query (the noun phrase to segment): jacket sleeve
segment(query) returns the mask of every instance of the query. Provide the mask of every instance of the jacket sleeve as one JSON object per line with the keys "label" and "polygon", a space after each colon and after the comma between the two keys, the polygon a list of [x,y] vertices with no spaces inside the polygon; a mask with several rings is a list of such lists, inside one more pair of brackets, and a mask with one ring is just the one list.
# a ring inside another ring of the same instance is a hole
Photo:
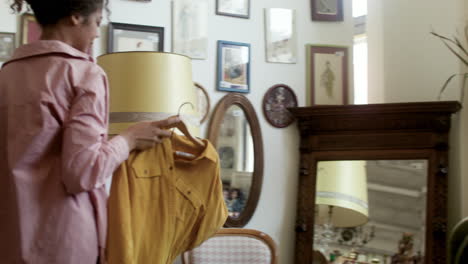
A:
{"label": "jacket sleeve", "polygon": [[109,140],[107,139],[108,123],[107,119],[108,115],[108,88],[107,79],[103,71],[97,66],[91,63],[89,67],[76,73],[71,82],[75,92],[75,96],[69,111],[69,115],[64,124],[62,151],[62,179],[68,193],[76,193],[88,191],[103,186],[107,178],[110,177],[119,164],[128,158],[129,148],[127,143],[123,137],[117,136]]}
{"label": "jacket sleeve", "polygon": [[218,160],[215,167],[214,172],[215,173],[211,183],[210,184],[211,188],[209,190],[210,198],[206,206],[205,215],[201,219],[196,229],[194,238],[189,244],[186,250],[195,248],[214,235],[223,225],[225,223],[228,216],[228,211],[224,200],[222,187],[222,183],[220,175],[219,160]]}

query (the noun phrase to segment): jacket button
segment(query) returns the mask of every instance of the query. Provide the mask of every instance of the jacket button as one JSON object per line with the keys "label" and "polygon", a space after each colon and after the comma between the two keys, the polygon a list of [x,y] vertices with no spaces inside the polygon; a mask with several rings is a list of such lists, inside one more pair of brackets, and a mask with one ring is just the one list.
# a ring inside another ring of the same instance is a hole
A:
{"label": "jacket button", "polygon": [[144,171],[145,174],[148,174],[148,170],[146,168]]}
{"label": "jacket button", "polygon": [[173,170],[173,167],[171,166],[168,168],[171,170]]}

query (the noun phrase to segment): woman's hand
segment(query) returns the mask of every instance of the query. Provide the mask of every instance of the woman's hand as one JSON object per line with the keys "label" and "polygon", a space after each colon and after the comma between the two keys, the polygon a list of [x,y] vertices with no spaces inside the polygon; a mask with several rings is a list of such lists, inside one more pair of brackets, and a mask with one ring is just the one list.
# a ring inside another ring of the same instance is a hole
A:
{"label": "woman's hand", "polygon": [[129,145],[130,151],[135,149],[142,150],[150,148],[155,146],[155,144],[160,143],[162,139],[171,135],[171,132],[167,131],[166,128],[174,127],[177,123],[182,121],[178,117],[174,116],[163,120],[150,122],[140,122],[130,127],[126,130],[119,134],[126,139]]}

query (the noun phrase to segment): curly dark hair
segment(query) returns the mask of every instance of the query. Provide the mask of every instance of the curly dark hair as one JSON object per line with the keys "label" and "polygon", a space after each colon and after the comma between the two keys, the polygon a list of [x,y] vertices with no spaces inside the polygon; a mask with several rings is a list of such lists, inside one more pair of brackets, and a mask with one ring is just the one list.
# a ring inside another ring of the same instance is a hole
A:
{"label": "curly dark hair", "polygon": [[108,12],[108,0],[14,0],[10,7],[13,11],[19,13],[25,5],[34,12],[35,17],[40,25],[44,26],[57,24],[62,18],[75,14],[81,15],[86,18],[95,11],[103,8]]}

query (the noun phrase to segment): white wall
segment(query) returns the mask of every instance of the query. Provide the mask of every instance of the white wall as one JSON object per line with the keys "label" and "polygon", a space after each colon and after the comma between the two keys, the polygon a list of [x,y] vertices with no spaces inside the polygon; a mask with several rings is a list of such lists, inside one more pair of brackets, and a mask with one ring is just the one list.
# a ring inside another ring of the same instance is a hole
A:
{"label": "white wall", "polygon": [[[263,186],[258,207],[251,221],[246,227],[262,230],[270,235],[278,243],[281,264],[293,263],[294,249],[294,228],[299,157],[298,142],[298,132],[294,125],[284,129],[273,128],[266,122],[261,110],[262,96],[268,88],[277,83],[284,83],[292,87],[298,96],[301,107],[305,104],[305,43],[318,44],[352,45],[351,0],[344,0],[345,22],[341,23],[311,22],[309,1],[275,0],[251,0],[251,19],[242,19],[215,15],[215,0],[209,0],[209,51],[207,60],[193,60],[194,81],[204,85],[210,95],[213,107],[220,98],[227,93],[215,91],[216,63],[216,40],[225,40],[245,42],[252,44],[251,92],[247,96],[254,106],[260,121],[264,140],[265,165]],[[369,23],[375,20],[375,24],[369,25],[369,32],[377,33],[369,39],[370,59],[370,71],[371,81],[369,87],[369,103],[382,102],[425,101],[436,100],[437,92],[447,76],[459,69],[459,64],[435,38],[428,35],[432,25],[439,33],[451,34],[461,19],[464,0],[415,0],[411,1],[403,0],[381,1],[369,0]],[[267,7],[279,7],[297,9],[298,52],[298,64],[273,64],[265,62],[263,11]],[[115,22],[161,26],[165,27],[165,51],[170,51],[171,27],[170,0],[155,0],[149,3],[124,0],[112,0],[110,7],[112,12],[110,19]],[[7,3],[3,0],[0,3],[0,31],[14,32],[17,28],[17,17],[11,14]],[[468,202],[460,202],[462,198],[468,201],[468,194],[464,194],[459,187],[450,198],[457,219],[463,215],[468,215]],[[100,54],[105,50],[106,36],[106,28],[104,24],[102,32],[101,42],[95,45],[95,54]],[[467,148],[450,153],[453,159],[467,160],[468,156]],[[454,180],[468,187],[468,177],[461,178],[461,169],[466,173],[466,167],[458,166],[458,174]],[[467,141],[461,141],[461,133],[457,131],[453,144],[462,144],[467,145]],[[458,93],[453,86],[444,98],[454,99]],[[463,125],[456,123],[454,126],[466,133],[468,129],[465,121]],[[458,120],[467,119],[468,114],[464,111],[464,118]],[[206,133],[206,123],[201,132]],[[458,186],[451,181],[451,188]],[[375,69],[382,69],[381,74]]]}

